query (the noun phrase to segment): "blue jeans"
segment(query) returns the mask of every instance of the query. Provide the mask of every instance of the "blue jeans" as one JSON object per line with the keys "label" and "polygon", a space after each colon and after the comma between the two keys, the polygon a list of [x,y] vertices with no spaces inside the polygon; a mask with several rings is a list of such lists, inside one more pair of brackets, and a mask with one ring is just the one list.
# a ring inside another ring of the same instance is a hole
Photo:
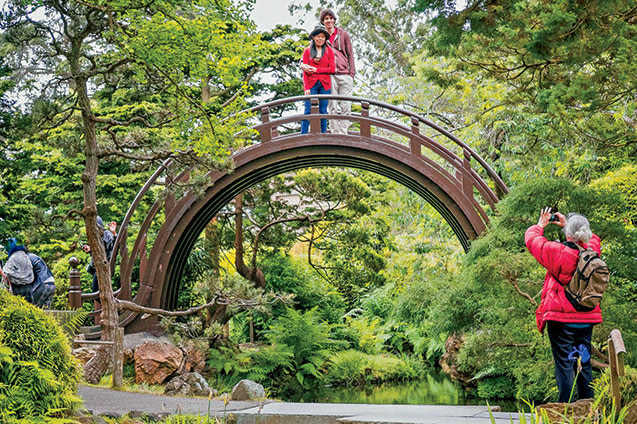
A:
{"label": "blue jeans", "polygon": [[[577,328],[571,327],[564,323],[550,320],[547,324],[547,331],[551,345],[555,366],[555,372],[559,395],[559,403],[573,402],[578,399],[592,398],[594,393],[593,389],[590,385],[592,381],[592,369],[590,359],[585,363],[581,363],[582,370],[577,374],[577,360],[567,358],[572,349],[584,344],[590,355],[591,347],[592,325],[582,328]],[[574,390],[573,385],[575,379],[575,375],[577,375],[576,387]],[[571,391],[573,391],[573,396],[571,396]]]}
{"label": "blue jeans", "polygon": [[[331,94],[331,89],[325,89],[320,81],[317,81],[314,86],[310,90],[310,94]],[[329,101],[326,99],[320,99],[319,102],[319,114],[326,114]],[[310,124],[308,120],[301,120],[301,133],[303,134],[308,133]],[[305,104],[305,109],[304,114],[308,115],[311,111],[311,101],[306,99]],[[321,132],[326,134],[327,126],[327,119],[321,119]]]}

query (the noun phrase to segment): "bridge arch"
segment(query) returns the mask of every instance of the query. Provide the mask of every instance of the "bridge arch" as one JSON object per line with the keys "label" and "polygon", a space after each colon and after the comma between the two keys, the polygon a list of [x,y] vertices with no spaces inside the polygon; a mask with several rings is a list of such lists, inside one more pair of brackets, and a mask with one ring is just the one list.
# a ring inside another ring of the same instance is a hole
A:
{"label": "bridge arch", "polygon": [[[465,250],[469,247],[470,241],[484,231],[489,221],[487,211],[495,208],[499,195],[508,192],[505,184],[481,157],[452,134],[430,121],[403,109],[377,101],[354,97],[325,95],[321,96],[300,96],[271,102],[251,109],[261,121],[253,125],[259,136],[252,145],[233,154],[234,170],[229,173],[217,171],[207,174],[210,183],[202,197],[189,192],[178,199],[169,197],[154,204],[140,229],[131,252],[127,250],[128,225],[142,198],[169,167],[169,160],[159,168],[142,189],[131,206],[121,226],[115,249],[119,255],[121,287],[117,294],[122,299],[131,299],[131,279],[134,266],[139,262],[140,286],[134,301],[140,305],[170,309],[175,308],[181,279],[188,255],[204,228],[217,213],[237,195],[255,184],[278,174],[303,168],[335,166],[369,170],[401,183],[427,200],[449,224]],[[320,134],[320,119],[347,119],[340,115],[318,115],[318,98],[332,98],[351,101],[356,112],[347,118],[354,130],[344,134]],[[273,111],[283,110],[308,99],[312,100],[312,114],[308,116],[293,112],[274,115]],[[161,214],[163,221],[148,255],[146,247],[147,235],[152,223]],[[122,324],[134,331],[146,327],[135,313],[122,314]],[[310,132],[306,134],[284,130],[305,118],[310,120]],[[184,181],[188,179],[187,170],[175,178]],[[111,266],[117,261],[114,254]]]}

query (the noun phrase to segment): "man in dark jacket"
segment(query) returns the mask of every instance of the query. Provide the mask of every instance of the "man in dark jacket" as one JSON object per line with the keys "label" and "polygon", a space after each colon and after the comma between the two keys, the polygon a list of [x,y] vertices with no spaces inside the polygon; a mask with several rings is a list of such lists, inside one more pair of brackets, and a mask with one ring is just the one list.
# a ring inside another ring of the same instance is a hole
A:
{"label": "man in dark jacket", "polygon": [[34,305],[46,309],[50,309],[55,291],[55,287],[54,278],[50,270],[41,257],[29,252],[28,255],[33,268],[34,279],[33,286],[33,295]]}
{"label": "man in dark jacket", "polygon": [[[107,260],[110,261],[114,247],[115,239],[111,231],[105,230],[104,225],[102,218],[98,215],[97,220],[98,229],[102,235],[102,240],[105,248]],[[93,275],[92,290],[93,292],[97,292],[99,289],[96,271],[94,264],[93,258],[91,258],[91,262],[87,267],[87,272]],[[86,244],[83,248],[84,252],[90,253],[90,246]]]}

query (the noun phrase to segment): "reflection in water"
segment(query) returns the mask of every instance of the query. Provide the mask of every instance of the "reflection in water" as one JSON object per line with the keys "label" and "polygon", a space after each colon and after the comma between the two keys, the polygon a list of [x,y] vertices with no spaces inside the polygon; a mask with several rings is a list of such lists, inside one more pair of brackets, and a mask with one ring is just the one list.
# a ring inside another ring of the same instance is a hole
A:
{"label": "reflection in water", "polygon": [[[325,387],[317,392],[305,393],[301,396],[295,396],[284,400],[291,401],[333,403],[391,404],[467,405],[472,404],[486,405],[486,400],[467,397],[461,386],[451,381],[445,373],[430,373],[424,380],[389,383],[357,387]],[[514,401],[495,400],[488,402],[492,405],[499,405],[503,411],[518,411],[521,405]]]}
{"label": "reflection in water", "polygon": [[380,385],[349,388],[343,387],[326,388],[318,402],[341,403],[363,403],[386,404],[443,404],[450,405],[465,404],[460,397],[461,389],[448,379],[443,376],[428,375],[425,380],[396,383],[388,383]]}

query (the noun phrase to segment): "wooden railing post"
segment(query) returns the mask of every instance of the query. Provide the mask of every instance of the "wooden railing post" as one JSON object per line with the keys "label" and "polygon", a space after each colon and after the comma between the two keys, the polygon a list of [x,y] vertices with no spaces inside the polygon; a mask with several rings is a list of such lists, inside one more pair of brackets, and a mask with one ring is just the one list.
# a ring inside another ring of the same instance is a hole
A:
{"label": "wooden railing post", "polygon": [[613,399],[614,411],[617,415],[621,409],[621,401],[622,401],[619,381],[619,377],[624,375],[624,362],[623,357],[626,352],[621,334],[621,333],[617,328],[611,331],[608,342],[609,350],[610,371],[611,375],[610,381],[611,389],[611,394]]}
{"label": "wooden railing post", "polygon": [[416,117],[412,117],[411,122],[412,126],[411,127],[410,146],[411,154],[420,157],[422,152],[421,151],[421,144],[418,138],[420,134],[419,129],[419,119]]}
{"label": "wooden railing post", "polygon": [[[360,121],[360,133],[362,137],[371,137],[371,128],[369,122]],[[361,112],[361,117],[366,118],[370,117],[369,116],[369,110],[370,106],[369,102],[362,101],[361,104],[362,109]]]}
{"label": "wooden railing post", "polygon": [[310,132],[315,134],[321,132],[320,124],[319,111],[319,98],[311,98],[311,109],[310,128]]}
{"label": "wooden railing post", "polygon": [[[263,128],[265,129],[260,130],[261,140],[263,142],[268,142],[271,140],[272,136],[272,132],[270,127]],[[269,122],[270,120],[269,113],[269,109],[268,107],[264,107],[262,108],[261,109],[261,122],[265,124]]]}
{"label": "wooden railing post", "polygon": [[118,327],[115,332],[113,341],[112,350],[113,359],[112,384],[112,388],[120,388],[123,384],[123,350],[124,332],[124,328]]}
{"label": "wooden railing post", "polygon": [[468,198],[473,198],[473,181],[471,177],[471,154],[468,150],[464,149],[463,152],[463,157],[462,170],[461,174],[462,176],[461,180],[463,192]]}
{"label": "wooden railing post", "polygon": [[81,295],[82,293],[80,275],[78,268],[80,261],[74,256],[69,259],[69,264],[71,267],[69,274],[69,307],[72,309],[80,309],[82,305]]}

